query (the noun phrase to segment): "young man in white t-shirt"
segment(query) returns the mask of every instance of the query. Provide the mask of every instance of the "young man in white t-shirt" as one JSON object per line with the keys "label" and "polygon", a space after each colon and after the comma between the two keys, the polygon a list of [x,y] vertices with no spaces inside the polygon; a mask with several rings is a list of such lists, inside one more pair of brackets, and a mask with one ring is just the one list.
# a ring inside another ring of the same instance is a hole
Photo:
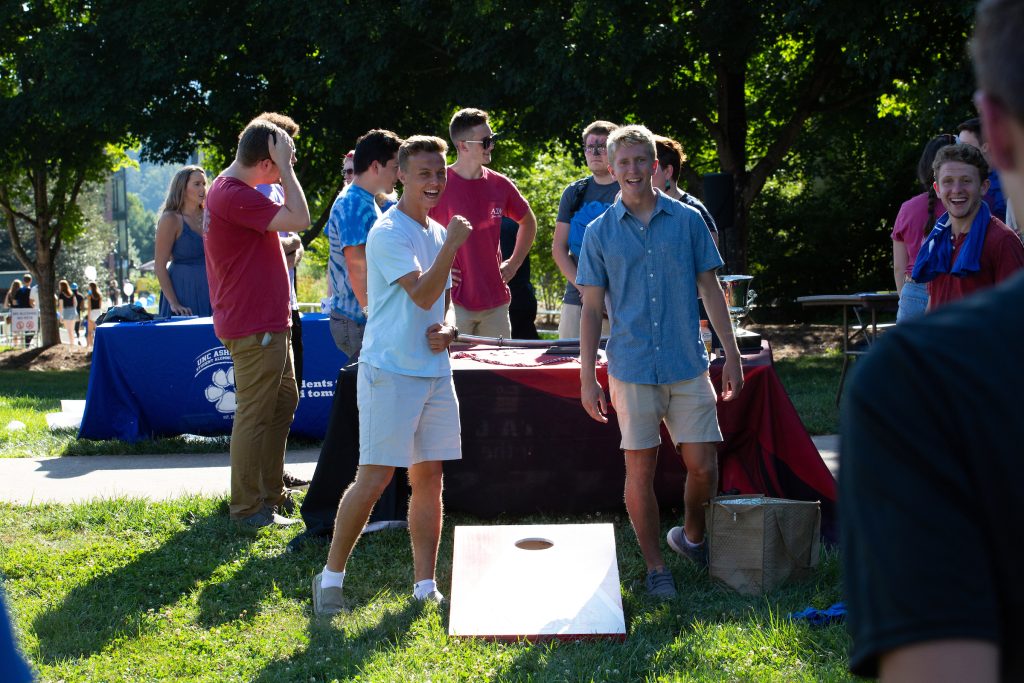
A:
{"label": "young man in white t-shirt", "polygon": [[473,231],[468,221],[459,215],[451,218],[446,230],[427,214],[438,202],[446,186],[445,142],[435,137],[415,136],[405,141],[399,151],[399,178],[405,187],[400,202],[377,220],[366,241],[368,311],[357,386],[360,421],[360,462],[354,483],[345,491],[338,509],[332,543],[324,571],[313,578],[313,607],[316,615],[332,615],[346,610],[342,589],[346,563],[375,503],[391,480],[396,467],[407,467],[412,491],[408,519],[414,559],[414,599],[442,602],[434,577],[442,520],[442,461],[461,458],[459,417],[447,348],[459,333],[456,327],[443,323],[450,303],[450,271],[457,251]]}

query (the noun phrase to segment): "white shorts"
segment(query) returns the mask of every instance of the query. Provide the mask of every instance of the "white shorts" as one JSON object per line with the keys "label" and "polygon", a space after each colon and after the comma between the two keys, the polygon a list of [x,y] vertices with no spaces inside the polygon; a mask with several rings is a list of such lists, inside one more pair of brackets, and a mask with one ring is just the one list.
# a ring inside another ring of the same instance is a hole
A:
{"label": "white shorts", "polygon": [[407,468],[419,462],[461,459],[461,443],[458,404],[451,376],[437,377],[418,377],[398,374],[377,368],[366,363],[359,363],[357,386],[357,401],[359,412],[360,442],[360,465],[377,465]]}
{"label": "white shorts", "polygon": [[661,445],[660,426],[664,420],[674,444],[718,442],[723,440],[717,418],[717,397],[707,372],[695,378],[665,385],[638,384],[621,381],[609,375],[611,402],[616,411],[622,439],[620,447],[625,450],[641,450]]}

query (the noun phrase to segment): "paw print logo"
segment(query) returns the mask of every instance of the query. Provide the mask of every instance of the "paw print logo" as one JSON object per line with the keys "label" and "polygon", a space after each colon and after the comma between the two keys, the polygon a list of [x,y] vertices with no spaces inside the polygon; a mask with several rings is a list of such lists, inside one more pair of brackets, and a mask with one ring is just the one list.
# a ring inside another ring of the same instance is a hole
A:
{"label": "paw print logo", "polygon": [[212,384],[205,389],[205,396],[208,401],[215,404],[216,410],[221,413],[230,414],[236,411],[236,396],[234,384],[234,371],[232,366],[227,369],[217,369],[212,376]]}

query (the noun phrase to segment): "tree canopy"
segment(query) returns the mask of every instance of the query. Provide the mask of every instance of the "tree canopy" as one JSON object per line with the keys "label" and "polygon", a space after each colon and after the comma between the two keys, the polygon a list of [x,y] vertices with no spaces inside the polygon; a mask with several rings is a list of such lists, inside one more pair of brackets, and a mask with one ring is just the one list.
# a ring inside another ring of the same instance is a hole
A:
{"label": "tree canopy", "polygon": [[[6,4],[0,11],[0,121],[14,141],[0,150],[0,207],[17,256],[48,287],[52,287],[52,264],[64,241],[82,229],[81,212],[75,209],[84,184],[101,178],[120,158],[118,150],[142,141],[145,160],[180,162],[197,147],[205,149],[208,169],[214,173],[232,157],[239,130],[255,115],[268,109],[287,113],[300,123],[297,171],[316,218],[308,239],[315,237],[341,184],[341,158],[360,134],[374,127],[445,136],[448,117],[458,107],[475,106],[492,110],[506,135],[531,152],[518,156],[522,173],[543,172],[539,155],[555,141],[577,154],[579,129],[594,118],[641,123],[680,140],[692,157],[684,179],[699,193],[699,173],[725,171],[733,176],[736,197],[735,228],[725,232],[727,261],[734,271],[748,270],[752,215],[782,217],[756,203],[766,189],[817,187],[806,174],[830,172],[811,158],[820,152],[806,141],[845,145],[854,157],[824,153],[842,169],[891,170],[862,163],[866,130],[902,136],[892,154],[905,164],[922,136],[969,115],[970,76],[964,47],[973,9],[956,0],[938,0],[925,7],[911,0],[866,5],[849,0],[675,1],[565,0],[534,4],[483,0],[405,0],[393,3],[299,1],[283,6],[266,3],[44,0]],[[539,215],[543,229],[553,218]]]}

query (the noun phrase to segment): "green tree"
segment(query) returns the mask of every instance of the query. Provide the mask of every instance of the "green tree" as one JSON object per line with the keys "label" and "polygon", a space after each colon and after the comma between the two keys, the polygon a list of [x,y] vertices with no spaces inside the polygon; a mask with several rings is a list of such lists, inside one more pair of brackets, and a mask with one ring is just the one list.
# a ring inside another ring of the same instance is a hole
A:
{"label": "green tree", "polygon": [[0,10],[0,126],[5,132],[5,143],[0,150],[0,208],[15,255],[39,284],[42,344],[49,346],[59,343],[54,297],[56,263],[65,242],[85,230],[84,214],[78,203],[87,184],[101,179],[122,157],[110,144],[124,139],[136,102],[119,87],[126,80],[116,45],[112,45],[95,19],[92,2],[53,2],[5,3]]}

